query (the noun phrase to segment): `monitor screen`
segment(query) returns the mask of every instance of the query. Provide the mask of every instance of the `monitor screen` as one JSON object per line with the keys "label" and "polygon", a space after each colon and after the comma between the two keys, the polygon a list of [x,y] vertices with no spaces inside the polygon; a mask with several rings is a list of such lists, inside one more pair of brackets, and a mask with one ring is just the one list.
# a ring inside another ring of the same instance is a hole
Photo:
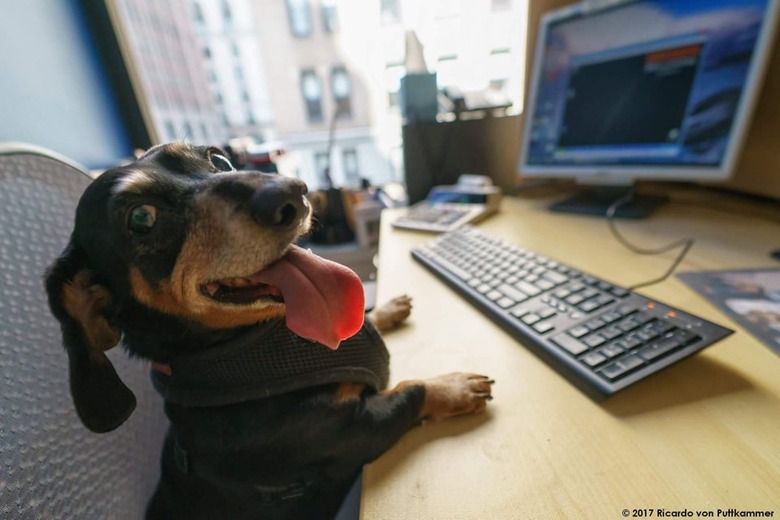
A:
{"label": "monitor screen", "polygon": [[728,178],[747,127],[751,107],[758,94],[772,35],[777,7],[774,0],[638,0],[594,8],[586,2],[549,13],[542,18],[534,61],[529,102],[526,111],[520,169],[523,174],[574,176],[581,180],[600,176],[613,180],[643,178],[699,180]]}

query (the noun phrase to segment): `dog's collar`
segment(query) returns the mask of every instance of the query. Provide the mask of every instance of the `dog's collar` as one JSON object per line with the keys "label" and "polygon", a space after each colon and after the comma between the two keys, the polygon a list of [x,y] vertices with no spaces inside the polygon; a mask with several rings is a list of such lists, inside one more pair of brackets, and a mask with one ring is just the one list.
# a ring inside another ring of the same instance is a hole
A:
{"label": "dog's collar", "polygon": [[152,383],[167,401],[179,405],[197,407],[227,405],[281,394],[304,388],[328,383],[353,382],[364,384],[376,390],[381,390],[387,385],[389,374],[389,355],[381,338],[370,323],[366,322],[359,332],[343,342],[336,351],[297,336],[286,327],[282,318],[254,326],[240,336],[198,354],[175,357],[169,365],[152,364]]}

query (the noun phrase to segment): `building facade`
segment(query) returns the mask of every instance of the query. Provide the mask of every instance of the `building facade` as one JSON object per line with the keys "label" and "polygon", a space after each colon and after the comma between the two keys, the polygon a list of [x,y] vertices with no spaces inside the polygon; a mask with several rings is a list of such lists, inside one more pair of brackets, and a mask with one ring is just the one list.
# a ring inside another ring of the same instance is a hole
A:
{"label": "building facade", "polygon": [[120,44],[139,102],[142,113],[153,142],[187,139],[197,142],[220,143],[228,136],[227,127],[221,119],[209,87],[208,76],[201,55],[200,38],[190,17],[181,14],[190,12],[190,0],[168,0],[161,2],[149,2],[145,0],[121,0],[108,4]]}
{"label": "building facade", "polygon": [[399,85],[407,70],[406,34],[413,30],[422,45],[427,69],[437,72],[438,88],[455,87],[464,91],[491,90],[504,93],[518,112],[522,104],[527,0],[160,0],[114,0],[114,9],[122,19],[126,47],[132,49],[135,79],[140,85],[146,107],[144,112],[159,141],[183,139],[212,144],[227,144],[238,137],[254,143],[280,141],[288,152],[278,160],[281,172],[303,178],[313,190],[331,185],[358,187],[364,178],[376,184],[403,180]]}

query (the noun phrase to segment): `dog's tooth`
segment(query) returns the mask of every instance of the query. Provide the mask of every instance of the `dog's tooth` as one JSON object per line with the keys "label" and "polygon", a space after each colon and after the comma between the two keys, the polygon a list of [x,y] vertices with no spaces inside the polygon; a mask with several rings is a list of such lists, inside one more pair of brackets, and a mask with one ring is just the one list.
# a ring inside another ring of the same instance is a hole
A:
{"label": "dog's tooth", "polygon": [[249,279],[245,278],[236,278],[233,280],[235,286],[240,288],[245,287],[251,285],[251,281]]}
{"label": "dog's tooth", "polygon": [[208,293],[208,294],[212,296],[218,291],[219,287],[219,283],[213,282],[212,282],[205,285],[205,289]]}

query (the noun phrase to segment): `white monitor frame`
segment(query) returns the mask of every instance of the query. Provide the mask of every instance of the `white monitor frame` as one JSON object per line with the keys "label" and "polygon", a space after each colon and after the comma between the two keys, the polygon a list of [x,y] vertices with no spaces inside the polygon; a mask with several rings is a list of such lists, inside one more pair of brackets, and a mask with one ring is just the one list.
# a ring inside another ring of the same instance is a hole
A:
{"label": "white monitor frame", "polygon": [[725,152],[719,165],[690,166],[677,164],[661,165],[592,165],[528,164],[531,120],[534,114],[541,74],[544,46],[550,25],[567,19],[614,9],[646,0],[626,0],[614,2],[582,2],[545,13],[541,18],[534,51],[529,96],[524,108],[524,125],[518,169],[520,175],[526,177],[574,178],[578,183],[593,185],[629,185],[635,180],[716,181],[726,180],[731,177],[743,146],[766,72],[777,30],[780,0],[768,0],[767,10],[761,27],[749,73],[734,118],[733,126]]}

